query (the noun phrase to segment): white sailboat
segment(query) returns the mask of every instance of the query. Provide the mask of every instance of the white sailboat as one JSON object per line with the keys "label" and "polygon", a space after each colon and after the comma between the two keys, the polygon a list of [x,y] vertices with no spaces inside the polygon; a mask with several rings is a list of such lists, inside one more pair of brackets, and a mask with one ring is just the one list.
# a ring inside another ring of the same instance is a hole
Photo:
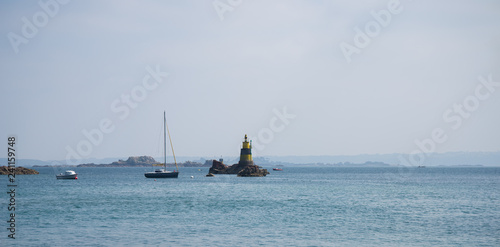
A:
{"label": "white sailboat", "polygon": [[[146,178],[178,178],[178,174],[179,174],[174,152],[170,135],[166,121],[166,114],[164,110],[164,158],[163,169],[157,169],[153,172],[148,172],[144,174]],[[166,137],[167,133],[168,133],[170,145],[172,149],[172,153],[174,158],[174,161],[176,166],[176,170],[174,171],[168,171],[166,168],[166,162],[167,164],[166,157],[166,153],[167,155],[166,148]]]}

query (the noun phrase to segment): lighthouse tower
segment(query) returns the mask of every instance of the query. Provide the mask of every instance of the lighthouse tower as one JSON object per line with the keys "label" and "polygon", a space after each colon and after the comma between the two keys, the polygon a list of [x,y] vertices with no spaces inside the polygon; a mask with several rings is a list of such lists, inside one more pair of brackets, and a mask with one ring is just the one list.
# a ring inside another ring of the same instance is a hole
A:
{"label": "lighthouse tower", "polygon": [[251,151],[251,145],[246,134],[245,133],[245,138],[243,142],[240,155],[240,159],[239,164],[242,165],[253,165],[253,163]]}

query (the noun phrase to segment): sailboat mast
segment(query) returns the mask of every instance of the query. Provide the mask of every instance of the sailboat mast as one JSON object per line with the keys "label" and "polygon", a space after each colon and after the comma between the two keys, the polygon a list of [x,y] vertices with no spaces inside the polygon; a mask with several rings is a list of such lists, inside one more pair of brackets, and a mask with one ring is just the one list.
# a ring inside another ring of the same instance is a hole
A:
{"label": "sailboat mast", "polygon": [[167,133],[166,128],[166,111],[164,111],[164,167],[166,170],[166,149],[167,151],[166,144],[166,131]]}
{"label": "sailboat mast", "polygon": [[176,170],[178,173],[178,166],[176,160],[175,153],[174,151],[172,142],[168,127],[168,125],[166,125],[167,133],[168,131],[169,140],[171,147],[174,160],[175,165],[177,170]]}

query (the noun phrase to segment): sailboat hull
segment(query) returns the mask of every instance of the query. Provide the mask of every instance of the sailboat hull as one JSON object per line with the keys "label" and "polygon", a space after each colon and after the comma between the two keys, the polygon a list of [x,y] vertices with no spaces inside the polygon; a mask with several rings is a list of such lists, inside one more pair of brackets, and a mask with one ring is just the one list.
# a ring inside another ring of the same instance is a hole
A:
{"label": "sailboat hull", "polygon": [[146,178],[178,178],[178,172],[149,172],[144,174]]}

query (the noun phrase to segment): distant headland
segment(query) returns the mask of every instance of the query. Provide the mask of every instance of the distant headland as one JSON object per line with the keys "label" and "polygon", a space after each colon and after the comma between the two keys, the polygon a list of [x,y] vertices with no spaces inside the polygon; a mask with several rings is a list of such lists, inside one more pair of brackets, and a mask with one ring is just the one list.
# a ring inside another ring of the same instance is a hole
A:
{"label": "distant headland", "polygon": [[[113,162],[109,164],[98,164],[90,163],[77,165],[77,167],[150,167],[154,164],[159,164],[153,157],[149,156],[132,156],[125,160],[120,160]],[[207,161],[204,163],[195,162],[189,161],[184,162],[176,164],[180,167],[209,167],[212,165],[212,161]],[[175,167],[175,163],[167,163],[167,167]]]}

